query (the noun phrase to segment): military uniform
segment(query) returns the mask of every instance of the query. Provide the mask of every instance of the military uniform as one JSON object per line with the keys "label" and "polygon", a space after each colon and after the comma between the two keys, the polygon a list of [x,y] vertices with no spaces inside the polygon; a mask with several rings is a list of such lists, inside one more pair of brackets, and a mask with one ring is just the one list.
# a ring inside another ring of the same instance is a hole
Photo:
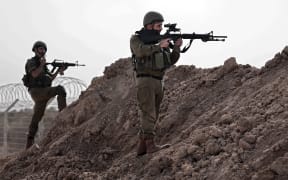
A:
{"label": "military uniform", "polygon": [[162,49],[159,44],[153,44],[145,44],[142,42],[140,37],[141,33],[145,33],[146,30],[143,28],[130,38],[130,46],[133,56],[135,65],[136,75],[137,100],[140,111],[140,119],[141,123],[140,130],[140,138],[145,139],[152,139],[155,135],[155,124],[158,118],[159,114],[160,105],[163,98],[163,85],[162,80],[166,69],[170,67],[175,64],[178,60],[180,56],[180,47],[176,46],[175,45],[171,53],[169,48]]}
{"label": "military uniform", "polygon": [[46,66],[46,64],[39,76],[35,78],[33,78],[31,74],[33,70],[37,69],[40,65],[40,62],[39,57],[36,56],[32,58],[27,60],[25,67],[27,78],[28,90],[34,102],[35,102],[34,107],[34,112],[33,114],[31,123],[30,123],[26,148],[29,148],[34,142],[34,138],[37,132],[39,123],[44,114],[46,106],[49,100],[57,95],[58,108],[59,110],[60,111],[66,107],[66,94],[65,89],[61,86],[51,87],[52,79],[52,75]]}

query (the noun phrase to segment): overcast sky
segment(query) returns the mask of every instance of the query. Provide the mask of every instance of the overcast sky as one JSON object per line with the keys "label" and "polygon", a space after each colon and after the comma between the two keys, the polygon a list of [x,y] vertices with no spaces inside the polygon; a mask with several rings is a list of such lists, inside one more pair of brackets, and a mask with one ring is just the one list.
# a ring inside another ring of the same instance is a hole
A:
{"label": "overcast sky", "polygon": [[[34,41],[41,40],[46,42],[48,47],[47,61],[51,61],[56,58],[72,62],[77,60],[87,66],[77,68],[71,67],[65,72],[65,76],[69,76],[81,79],[89,85],[93,77],[102,75],[104,68],[120,58],[125,58],[130,56],[129,40],[131,35],[142,27],[143,17],[146,12],[152,10],[162,13],[166,23],[177,23],[183,33],[207,33],[213,30],[215,35],[228,35],[227,42],[202,42],[196,39],[187,53],[181,55],[178,65],[184,64],[204,68],[222,65],[224,61],[230,57],[236,57],[237,62],[241,64],[248,64],[258,67],[263,66],[267,60],[271,59],[287,45],[288,21],[288,0],[181,0],[141,0],[107,0],[103,1],[87,0],[0,0],[0,21],[1,25],[0,32],[0,86],[10,83],[17,83],[21,81],[26,60],[34,55],[31,50]],[[184,45],[189,42],[184,41]]]}

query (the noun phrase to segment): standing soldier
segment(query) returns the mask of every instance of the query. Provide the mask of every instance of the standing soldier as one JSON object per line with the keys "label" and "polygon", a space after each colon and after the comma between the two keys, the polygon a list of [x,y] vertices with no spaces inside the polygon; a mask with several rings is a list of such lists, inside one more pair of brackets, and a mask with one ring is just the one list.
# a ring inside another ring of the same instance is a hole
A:
{"label": "standing soldier", "polygon": [[138,156],[158,151],[171,145],[167,144],[161,146],[154,143],[155,131],[155,125],[159,115],[160,104],[163,98],[163,85],[162,80],[166,69],[170,67],[176,63],[180,56],[180,47],[182,44],[182,38],[175,41],[172,53],[169,47],[170,39],[163,39],[159,42],[145,44],[141,38],[150,38],[156,35],[160,35],[162,28],[162,24],[164,20],[163,16],[157,12],[151,11],[145,14],[143,22],[143,28],[131,37],[130,42],[130,47],[134,58],[136,74],[137,99],[140,112],[140,124],[139,141],[137,151]]}
{"label": "standing soldier", "polygon": [[35,54],[35,56],[27,60],[25,67],[26,74],[23,79],[24,85],[28,87],[28,90],[34,102],[34,111],[30,125],[28,135],[27,137],[26,150],[34,144],[34,138],[37,132],[39,123],[44,114],[46,107],[48,101],[57,95],[58,109],[60,111],[66,107],[66,93],[64,87],[61,86],[51,87],[52,82],[59,72],[62,76],[65,69],[64,67],[59,68],[53,75],[46,66],[46,61],[45,56],[47,49],[47,47],[45,43],[41,41],[36,41],[33,46],[32,50]]}

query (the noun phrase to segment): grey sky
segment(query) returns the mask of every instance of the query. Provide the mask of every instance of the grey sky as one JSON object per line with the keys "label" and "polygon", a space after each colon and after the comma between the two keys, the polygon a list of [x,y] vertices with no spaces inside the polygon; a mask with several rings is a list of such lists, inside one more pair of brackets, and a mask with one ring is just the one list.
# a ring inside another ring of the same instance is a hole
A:
{"label": "grey sky", "polygon": [[[120,58],[130,57],[129,41],[131,34],[142,27],[142,20],[145,13],[151,10],[162,12],[166,22],[177,23],[183,33],[207,33],[213,29],[215,35],[228,35],[227,42],[208,42],[194,41],[189,51],[182,55],[180,60],[177,64],[195,65],[202,68],[212,67],[222,65],[225,60],[232,56],[236,57],[238,63],[245,64],[250,64],[257,67],[261,67],[278,52],[282,50],[287,44],[288,21],[287,0],[243,0],[239,1],[233,0],[147,0],[143,1],[135,0],[108,0],[102,1],[88,0],[0,0],[0,20],[1,24],[0,35],[0,63],[0,85],[20,82],[24,71],[26,59],[33,56],[31,49],[33,43],[37,40],[43,40],[48,44],[47,61],[51,61],[55,58],[73,62],[77,60],[87,66],[76,68],[72,67],[65,72],[65,76],[70,76],[84,80],[88,85],[93,77],[102,75],[104,68]],[[189,43],[184,40],[184,44]]]}

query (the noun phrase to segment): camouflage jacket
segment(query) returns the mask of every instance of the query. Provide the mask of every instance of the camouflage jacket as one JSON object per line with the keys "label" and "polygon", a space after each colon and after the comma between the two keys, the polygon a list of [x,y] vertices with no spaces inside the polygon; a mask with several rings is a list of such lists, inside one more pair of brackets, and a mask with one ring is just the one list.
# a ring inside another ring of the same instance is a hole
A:
{"label": "camouflage jacket", "polygon": [[25,66],[26,76],[27,74],[28,87],[31,88],[37,88],[46,87],[50,87],[52,82],[52,75],[46,65],[45,66],[39,76],[33,78],[31,74],[33,70],[37,69],[40,65],[40,61],[38,57],[33,57],[29,59],[28,59]]}
{"label": "camouflage jacket", "polygon": [[166,69],[170,67],[175,64],[178,60],[180,56],[180,48],[176,46],[175,45],[171,53],[169,48],[162,49],[158,43],[152,44],[144,44],[141,40],[139,36],[136,31],[136,34],[132,35],[130,39],[130,47],[135,64],[135,68],[137,75],[142,74],[146,74],[154,76],[161,78],[163,78]]}

